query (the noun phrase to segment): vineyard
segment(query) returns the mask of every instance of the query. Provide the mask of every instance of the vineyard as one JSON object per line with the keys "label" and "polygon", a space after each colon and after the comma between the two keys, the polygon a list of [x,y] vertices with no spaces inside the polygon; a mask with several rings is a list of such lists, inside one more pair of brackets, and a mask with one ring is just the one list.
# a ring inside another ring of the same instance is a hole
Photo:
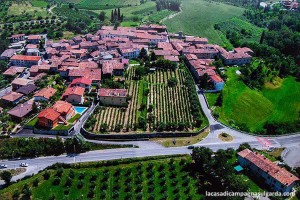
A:
{"label": "vineyard", "polygon": [[[195,125],[197,120],[194,118],[191,112],[191,106],[188,89],[185,83],[185,80],[190,79],[190,75],[185,67],[174,70],[176,71],[168,70],[156,69],[156,71],[143,76],[140,80],[136,80],[135,67],[131,67],[127,72],[125,84],[131,98],[127,108],[101,106],[96,109],[87,126],[86,127],[88,130],[96,133],[101,132],[123,132],[144,130],[145,131],[151,131],[155,130],[160,131],[168,131],[172,130],[183,131],[191,131],[196,128],[199,128],[202,124]],[[172,87],[168,85],[168,80],[171,78],[178,80],[175,86]]]}

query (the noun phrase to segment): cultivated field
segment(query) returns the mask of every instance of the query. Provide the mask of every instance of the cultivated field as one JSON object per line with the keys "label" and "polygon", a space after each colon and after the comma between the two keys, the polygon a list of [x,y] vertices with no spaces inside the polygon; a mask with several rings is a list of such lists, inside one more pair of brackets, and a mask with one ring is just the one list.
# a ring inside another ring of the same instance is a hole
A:
{"label": "cultivated field", "polygon": [[140,3],[140,1],[138,0],[121,0],[123,1],[117,0],[97,0],[99,1],[91,0],[81,0],[76,6],[79,8],[83,9],[96,10],[101,9],[105,9],[105,7],[114,7],[116,8],[122,6],[130,6],[139,5]]}
{"label": "cultivated field", "polygon": [[0,192],[0,199],[11,199],[16,190],[22,195],[23,188],[27,185],[32,195],[32,199],[196,199],[194,200],[203,199],[203,195],[199,194],[197,187],[197,180],[189,170],[188,166],[191,162],[190,157],[178,157],[173,159],[167,158],[154,158],[147,161],[133,161],[129,164],[114,164],[110,166],[94,167],[86,165],[80,169],[49,170],[51,176],[47,179],[43,176],[45,172],[39,174],[33,177],[17,183],[1,191]]}
{"label": "cultivated field", "polygon": [[[128,76],[126,82],[128,86],[129,94],[132,98],[127,108],[109,107],[101,107],[100,112],[96,112],[92,117],[96,118],[96,123],[92,129],[95,133],[100,132],[101,125],[105,124],[109,126],[108,131],[114,131],[120,128],[127,131],[135,130],[140,117],[147,119],[147,130],[150,131],[154,129],[158,124],[162,123],[166,124],[171,123],[184,123],[188,125],[192,131],[194,121],[190,109],[190,105],[188,97],[188,92],[184,82],[185,79],[190,78],[185,68],[180,68],[175,71],[167,70],[166,71],[158,70],[145,76],[142,80],[134,80],[135,72],[135,68],[133,67],[128,70]],[[167,80],[171,77],[176,77],[179,83],[174,87],[168,87]],[[145,91],[149,92],[148,96],[143,95]],[[146,105],[145,109],[141,109],[141,105]],[[149,119],[153,116],[153,120]]]}
{"label": "cultivated field", "polygon": [[21,1],[23,2],[16,3],[12,3],[12,4],[9,8],[7,12],[8,15],[24,15],[26,14],[34,16],[38,16],[45,17],[47,14],[47,12],[45,8],[38,7],[34,7],[32,4],[27,1]]}
{"label": "cultivated field", "polygon": [[182,3],[182,12],[173,18],[169,19],[164,22],[168,27],[169,32],[175,32],[182,31],[186,34],[195,35],[208,38],[210,43],[214,43],[222,45],[224,42],[225,37],[220,37],[219,33],[214,28],[214,24],[227,20],[234,17],[242,18],[242,16],[244,9],[242,8],[215,2],[210,2],[202,0],[183,0]]}
{"label": "cultivated field", "polygon": [[[235,72],[238,68],[231,68],[227,70],[228,79],[223,91],[223,103],[222,107],[216,107],[213,113],[218,113],[221,121],[227,124],[239,125],[242,124],[246,125],[251,131],[258,131],[262,129],[263,125],[267,122],[292,122],[298,119],[300,110],[300,104],[299,100],[300,92],[300,83],[295,80],[295,78],[289,77],[284,79],[281,84],[273,89],[269,89],[265,88],[261,91],[253,90],[246,86],[238,77]],[[208,94],[208,99],[210,106],[213,106],[218,94]]]}

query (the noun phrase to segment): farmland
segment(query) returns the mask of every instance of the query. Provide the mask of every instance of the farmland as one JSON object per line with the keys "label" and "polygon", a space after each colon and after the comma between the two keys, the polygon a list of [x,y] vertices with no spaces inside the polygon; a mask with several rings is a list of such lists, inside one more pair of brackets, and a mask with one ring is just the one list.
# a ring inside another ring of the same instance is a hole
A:
{"label": "farmland", "polygon": [[81,9],[96,10],[100,9],[113,8],[129,6],[139,5],[141,1],[137,0],[121,0],[123,1],[117,0],[103,0],[99,1],[91,0],[82,0],[75,6]]}
{"label": "farmland", "polygon": [[[295,78],[291,77],[286,78],[282,81],[281,86],[273,87],[275,88],[266,87],[261,90],[263,91],[253,90],[246,86],[238,77],[235,72],[238,68],[230,68],[227,72],[229,79],[226,84],[222,93],[223,95],[223,106],[215,108],[214,113],[218,115],[220,121],[233,126],[240,126],[245,127],[252,132],[260,132],[266,122],[292,122],[298,119],[300,108],[299,98],[300,94],[300,83],[295,80]],[[218,94],[208,94],[208,100],[211,107],[214,103]]]}
{"label": "farmland", "polygon": [[244,9],[237,7],[214,2],[210,2],[202,0],[183,0],[182,3],[182,12],[173,18],[163,22],[167,25],[170,32],[175,32],[182,31],[186,34],[195,35],[208,38],[210,43],[214,43],[222,45],[226,42],[222,41],[226,38],[224,37],[220,37],[220,32],[214,29],[214,24],[216,24],[232,18],[234,17],[243,18],[242,16]]}
{"label": "farmland", "polygon": [[[131,67],[128,71],[126,82],[131,99],[127,108],[111,107],[105,107],[101,106],[94,114],[92,117],[96,122],[94,127],[86,127],[91,131],[96,132],[94,133],[100,132],[101,128],[104,124],[108,126],[107,131],[112,132],[116,131],[119,132],[121,128],[125,131],[136,131],[141,118],[147,119],[146,130],[151,131],[158,128],[159,125],[163,124],[176,127],[180,124],[185,124],[190,131],[200,127],[195,127],[195,121],[190,111],[191,107],[188,97],[188,90],[183,81],[191,76],[184,67],[174,70],[176,71],[168,70],[161,70],[159,69],[152,73],[147,74],[140,80],[134,80],[135,74],[135,67]],[[170,77],[176,77],[178,80],[178,84],[174,87],[169,87],[167,82]],[[204,127],[206,123],[202,123],[201,127]],[[150,94],[145,95],[146,92]]]}
{"label": "farmland", "polygon": [[84,164],[78,169],[62,169],[60,168],[47,171],[51,173],[49,178],[45,178],[45,172],[39,174],[33,177],[15,184],[1,191],[0,196],[1,199],[11,199],[15,189],[22,193],[22,189],[26,183],[32,194],[32,199],[65,199],[76,199],[80,197],[83,199],[147,199],[159,199],[168,197],[174,199],[203,199],[202,195],[198,193],[196,184],[197,182],[189,172],[187,167],[191,162],[190,157],[186,157],[162,158],[154,158],[143,161],[132,161],[128,164],[113,164],[101,167],[94,167]]}

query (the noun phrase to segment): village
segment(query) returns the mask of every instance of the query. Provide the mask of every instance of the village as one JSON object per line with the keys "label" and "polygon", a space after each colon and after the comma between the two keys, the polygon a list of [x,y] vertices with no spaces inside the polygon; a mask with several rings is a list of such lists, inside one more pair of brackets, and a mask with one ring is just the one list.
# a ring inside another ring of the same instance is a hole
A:
{"label": "village", "polygon": [[[226,66],[250,64],[253,52],[248,48],[236,48],[232,51],[228,51],[220,46],[208,43],[207,39],[194,36],[183,36],[183,34],[168,34],[166,26],[150,24],[151,25],[142,25],[136,28],[104,26],[94,34],[87,34],[83,36],[77,36],[69,40],[52,41],[47,39],[47,35],[28,35],[22,34],[12,35],[10,48],[1,54],[1,59],[9,62],[9,67],[3,74],[10,83],[6,88],[2,89],[0,94],[1,108],[1,116],[7,116],[0,121],[6,121],[8,115],[15,122],[13,125],[20,123],[28,128],[43,129],[50,131],[57,130],[52,133],[69,130],[91,104],[99,100],[101,105],[108,106],[126,107],[131,101],[132,95],[124,83],[127,71],[137,65],[146,65],[145,61],[141,55],[155,57],[151,64],[159,60],[166,60],[178,67],[180,63],[185,63],[198,85],[202,76],[207,75],[214,88],[210,89],[215,92],[221,91],[224,86],[224,82],[213,65],[215,59],[221,59]],[[108,88],[107,80],[120,83],[122,87]],[[20,126],[4,127],[3,131],[16,131]],[[155,71],[156,65],[152,64],[149,69]],[[24,124],[24,121],[30,122]]]}

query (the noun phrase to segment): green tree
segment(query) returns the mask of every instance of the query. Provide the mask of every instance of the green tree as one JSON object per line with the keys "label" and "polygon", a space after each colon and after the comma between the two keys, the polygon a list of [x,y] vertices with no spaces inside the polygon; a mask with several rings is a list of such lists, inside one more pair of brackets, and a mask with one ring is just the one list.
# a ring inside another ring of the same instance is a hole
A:
{"label": "green tree", "polygon": [[176,77],[172,77],[168,79],[168,86],[171,87],[175,87],[178,83],[178,81]]}
{"label": "green tree", "polygon": [[101,11],[99,15],[99,19],[100,21],[104,21],[105,19],[105,12],[103,11]]}
{"label": "green tree", "polygon": [[137,68],[136,66],[135,74],[136,78],[140,79],[142,76],[146,74],[146,71],[144,67],[140,66],[138,66]]}
{"label": "green tree", "polygon": [[3,179],[5,183],[8,184],[11,182],[12,176],[11,172],[7,171],[3,171],[1,174],[2,181]]}
{"label": "green tree", "polygon": [[144,61],[148,60],[148,55],[147,51],[143,48],[142,48],[139,54],[138,58],[144,60]]}
{"label": "green tree", "polygon": [[6,66],[8,66],[6,62],[2,60],[0,60],[0,72],[4,72],[8,67]]}

